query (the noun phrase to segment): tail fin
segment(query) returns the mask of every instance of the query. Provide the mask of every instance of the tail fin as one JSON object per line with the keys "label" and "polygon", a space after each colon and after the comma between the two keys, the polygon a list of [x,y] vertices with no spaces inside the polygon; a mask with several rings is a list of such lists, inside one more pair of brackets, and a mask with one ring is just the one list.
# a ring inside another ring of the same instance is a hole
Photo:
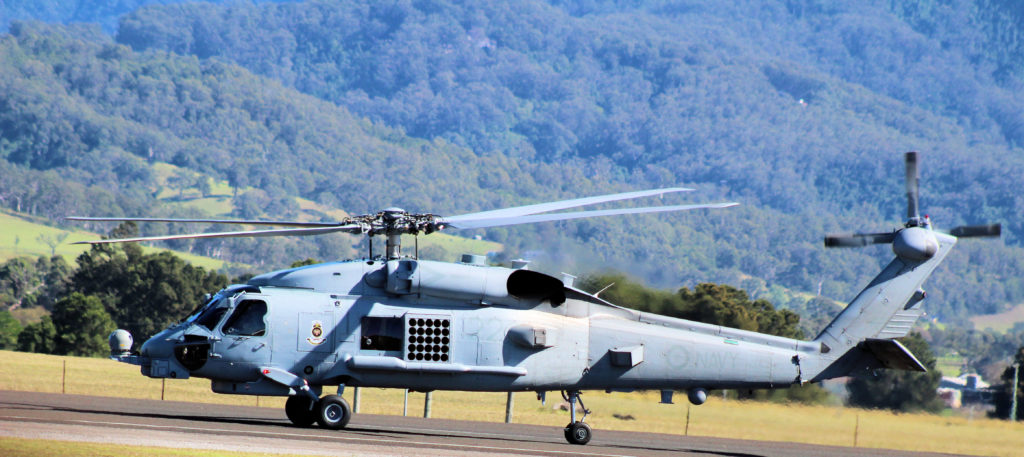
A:
{"label": "tail fin", "polygon": [[924,367],[895,339],[906,335],[923,312],[920,306],[925,294],[921,286],[957,243],[957,237],[998,237],[1002,229],[999,224],[955,228],[948,234],[932,230],[930,218],[926,215],[922,218],[918,213],[919,181],[918,153],[909,151],[905,156],[905,181],[907,200],[907,221],[901,229],[892,232],[831,234],[825,237],[825,247],[856,247],[877,244],[890,244],[897,257],[813,340],[820,346],[820,356],[807,358],[807,364],[816,368],[801,366],[801,383],[808,378],[814,381],[842,376],[861,369],[888,368],[907,369],[924,371]]}
{"label": "tail fin", "polygon": [[957,241],[955,237],[921,228],[915,227],[907,231],[928,230],[937,243],[937,247],[930,257],[922,259],[901,255],[897,250],[897,257],[813,340],[821,346],[821,364],[818,373],[804,373],[814,381],[848,375],[863,369],[888,368],[907,369],[923,371],[924,367],[901,345],[893,339],[905,336],[923,313],[921,306],[925,294],[921,286],[948,254]]}

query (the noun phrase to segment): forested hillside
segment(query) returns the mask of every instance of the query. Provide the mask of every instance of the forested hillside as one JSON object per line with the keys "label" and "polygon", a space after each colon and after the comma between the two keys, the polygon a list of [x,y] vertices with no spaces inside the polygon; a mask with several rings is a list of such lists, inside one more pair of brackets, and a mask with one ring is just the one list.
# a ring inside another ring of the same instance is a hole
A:
{"label": "forested hillside", "polygon": [[[122,18],[114,38],[88,27],[14,24],[0,46],[0,195],[5,206],[55,217],[74,211],[108,215],[154,213],[150,163],[167,162],[253,189],[235,198],[240,216],[285,218],[290,216],[289,196],[300,196],[357,214],[391,206],[449,214],[620,190],[679,185],[698,187],[685,201],[739,201],[741,208],[712,212],[488,230],[485,237],[507,243],[509,255],[532,255],[546,268],[577,271],[612,265],[654,284],[674,288],[710,281],[738,284],[760,297],[779,286],[846,301],[865,285],[889,253],[883,248],[826,252],[820,240],[827,231],[888,230],[903,221],[902,151],[922,150],[922,206],[941,227],[996,221],[1004,223],[1004,241],[964,241],[929,284],[929,314],[953,322],[1024,300],[1023,177],[1024,107],[1019,10],[1009,1],[903,1],[839,4],[812,1],[668,2],[537,1],[503,2],[404,1],[383,3],[368,0],[342,2],[187,4],[143,7]],[[326,257],[338,251],[317,241],[261,242],[216,241],[256,258],[275,251]]]}

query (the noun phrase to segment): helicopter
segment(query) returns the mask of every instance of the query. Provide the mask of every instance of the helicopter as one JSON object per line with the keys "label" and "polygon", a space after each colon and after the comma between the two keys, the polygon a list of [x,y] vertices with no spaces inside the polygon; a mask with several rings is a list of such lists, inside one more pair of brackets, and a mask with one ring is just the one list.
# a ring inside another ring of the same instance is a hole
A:
{"label": "helicopter", "polygon": [[[881,369],[927,370],[896,338],[906,336],[921,313],[925,293],[921,286],[961,237],[1000,236],[1000,224],[961,227],[945,232],[934,229],[928,216],[919,217],[917,153],[906,153],[907,223],[891,232],[827,235],[825,247],[847,247],[890,243],[895,257],[814,340],[804,341],[663,316],[622,307],[573,286],[570,281],[525,268],[490,267],[483,256],[467,256],[455,263],[424,260],[401,254],[401,235],[605,216],[733,207],[737,202],[554,212],[583,206],[693,190],[685,188],[663,188],[537,204],[452,216],[409,213],[396,207],[335,222],[248,221],[204,219],[68,217],[78,221],[192,222],[279,226],[288,228],[82,241],[91,244],[194,238],[304,235],[343,232],[370,236],[369,258],[325,263],[265,273],[217,292],[183,320],[149,338],[136,353],[129,332],[117,329],[110,337],[111,359],[141,366],[141,374],[153,378],[208,378],[215,393],[288,397],[284,413],[295,426],[343,429],[353,414],[342,393],[346,386],[495,392],[533,391],[542,400],[547,391],[560,391],[569,405],[569,420],[563,435],[569,443],[583,445],[593,438],[580,392],[587,390],[624,391],[639,389],[661,390],[663,403],[671,403],[674,391],[685,391],[691,404],[704,404],[711,389],[763,389],[782,388]],[[372,254],[372,236],[386,236],[385,252]],[[324,395],[325,388],[335,386],[338,393]],[[583,414],[577,419],[577,402]]]}

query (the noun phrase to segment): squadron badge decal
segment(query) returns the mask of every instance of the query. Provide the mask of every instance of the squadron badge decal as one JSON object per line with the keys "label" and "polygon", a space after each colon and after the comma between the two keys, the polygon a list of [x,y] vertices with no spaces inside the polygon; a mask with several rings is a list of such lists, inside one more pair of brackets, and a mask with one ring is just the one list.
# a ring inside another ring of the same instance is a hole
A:
{"label": "squadron badge decal", "polygon": [[316,346],[322,344],[326,339],[322,337],[323,335],[322,321],[312,321],[311,336],[307,338],[307,342],[312,345]]}

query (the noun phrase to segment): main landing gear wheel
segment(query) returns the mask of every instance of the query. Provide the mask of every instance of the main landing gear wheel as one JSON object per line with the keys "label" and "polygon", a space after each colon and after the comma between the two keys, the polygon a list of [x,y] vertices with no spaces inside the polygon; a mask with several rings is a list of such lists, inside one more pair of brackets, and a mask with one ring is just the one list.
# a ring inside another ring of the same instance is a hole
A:
{"label": "main landing gear wheel", "polygon": [[565,429],[565,437],[568,442],[572,444],[583,445],[587,444],[590,440],[592,436],[592,431],[589,425],[583,422],[578,421],[568,425]]}
{"label": "main landing gear wheel", "polygon": [[[564,428],[564,435],[567,441],[571,444],[584,445],[588,443],[592,436],[592,429],[584,422],[586,417],[590,412],[583,403],[579,391],[568,391],[562,393],[563,399],[569,402],[570,418],[570,423]],[[576,419],[576,404],[578,401],[584,413],[582,418],[578,421]]]}
{"label": "main landing gear wheel", "polygon": [[318,406],[318,413],[316,420],[321,427],[332,430],[338,430],[344,428],[351,418],[351,408],[345,399],[337,395],[327,395],[320,399]]}
{"label": "main landing gear wheel", "polygon": [[316,406],[310,398],[304,395],[295,395],[290,397],[286,400],[285,409],[286,415],[293,424],[300,427],[308,427],[316,421],[318,413]]}

